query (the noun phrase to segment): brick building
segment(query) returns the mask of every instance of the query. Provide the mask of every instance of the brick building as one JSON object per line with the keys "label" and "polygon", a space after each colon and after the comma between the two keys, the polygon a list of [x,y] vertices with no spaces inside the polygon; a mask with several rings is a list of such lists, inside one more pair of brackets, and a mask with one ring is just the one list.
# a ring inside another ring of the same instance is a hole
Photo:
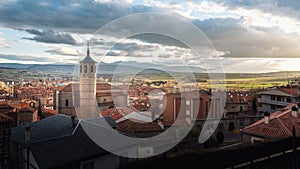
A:
{"label": "brick building", "polygon": [[[187,121],[189,124],[191,121],[202,120],[208,118],[221,118],[221,114],[223,109],[221,107],[221,98],[217,99],[219,98],[212,99],[210,94],[208,93],[210,92],[202,91],[194,91],[190,92],[174,93],[169,93],[165,95],[164,102],[165,100],[163,115],[163,122],[165,126],[169,126],[173,124],[175,120],[179,118],[179,120],[183,121]],[[210,107],[212,103],[213,105],[214,106]]]}

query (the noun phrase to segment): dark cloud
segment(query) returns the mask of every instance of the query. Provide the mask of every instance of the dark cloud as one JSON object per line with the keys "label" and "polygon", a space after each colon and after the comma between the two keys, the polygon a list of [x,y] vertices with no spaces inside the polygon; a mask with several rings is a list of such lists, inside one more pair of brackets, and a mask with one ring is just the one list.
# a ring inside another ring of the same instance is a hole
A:
{"label": "dark cloud", "polygon": [[108,51],[106,55],[109,56],[120,56],[120,52],[114,51],[109,51],[109,53]]}
{"label": "dark cloud", "polygon": [[42,0],[38,1],[34,0],[19,0],[3,5],[0,4],[0,25],[3,26],[13,28],[39,28],[43,29],[47,28],[54,29],[61,29],[66,32],[93,33],[107,23],[117,18],[133,13],[145,12],[151,9],[151,7],[138,5],[134,6],[125,5],[117,4],[98,3],[93,0],[62,0],[56,1]]}
{"label": "dark cloud", "polygon": [[130,37],[130,38],[135,39],[139,39],[145,42],[151,43],[164,44],[170,46],[175,46],[182,47],[186,48],[187,46],[183,43],[176,39],[172,37],[165,36],[165,35],[149,33],[145,33],[147,34],[141,34]]}
{"label": "dark cloud", "polygon": [[51,30],[47,29],[47,30],[27,29],[20,29],[18,30],[22,30],[34,35],[36,35],[32,38],[30,38],[24,37],[24,39],[37,41],[38,42],[50,43],[65,44],[75,45],[76,43],[76,41],[70,34],[66,33],[61,33],[55,32]]}
{"label": "dark cloud", "polygon": [[4,54],[0,54],[0,58],[14,61],[28,61],[43,62],[54,62],[55,60],[55,59],[44,57],[42,57],[38,56],[40,57],[25,55],[20,55]]}
{"label": "dark cloud", "polygon": [[[154,6],[105,3],[98,3],[93,0],[64,0],[56,1],[42,0],[38,1],[34,0],[18,0],[2,5],[0,4],[0,26],[19,29],[26,28],[27,32],[35,36],[27,39],[47,43],[61,43],[73,45],[77,43],[69,33],[93,33],[104,25],[117,18],[131,14],[143,12],[160,11],[165,10]],[[214,18],[202,20],[195,19],[190,21],[205,33],[217,50],[226,53],[223,57],[297,57],[300,52],[297,46],[300,38],[298,34],[288,34],[274,28],[266,28],[263,30],[257,27],[252,28],[263,34],[254,34],[242,26],[243,21],[242,17],[237,19],[221,17],[223,18]],[[248,9],[256,9],[270,11],[275,13],[279,12],[280,14],[290,8],[294,10],[299,10],[300,6],[297,0],[269,0],[265,1],[257,0],[243,0],[245,1],[230,0],[226,1],[222,0],[215,0],[215,2],[220,3],[227,7],[229,11],[235,9],[243,8]],[[131,37],[131,39],[138,39],[145,42],[161,44],[171,46],[186,47],[186,45],[174,38],[163,35],[151,34],[143,34]],[[149,52],[157,50],[154,45],[143,45],[132,43],[126,45],[116,45],[112,50],[120,50],[120,55],[127,56],[140,56],[141,52]],[[174,22],[174,24],[168,25],[161,29],[181,32],[181,27]],[[152,22],[148,22],[143,25],[132,25],[132,27],[151,27]],[[107,45],[100,39],[99,41],[91,42],[100,45]],[[115,32],[121,31],[123,27],[117,27]],[[109,55],[115,56],[119,53],[110,52]],[[196,4],[201,2],[194,0],[188,0]],[[54,51],[48,50],[49,53],[56,53],[59,51]],[[160,18],[163,26],[165,18]],[[200,44],[198,39],[193,40]],[[193,35],[188,35],[191,40]],[[67,33],[57,33],[59,32],[69,32]],[[182,54],[178,53],[177,57]]]}
{"label": "dark cloud", "polygon": [[222,57],[228,57],[243,58],[252,57],[263,58],[286,57],[290,58],[299,57],[300,50],[298,46],[299,42],[299,35],[295,33],[293,35],[292,33],[288,34],[282,30],[278,28],[270,27],[272,28],[253,27],[254,32],[243,27],[244,18],[235,19],[231,18],[217,18],[215,19],[209,19],[202,21],[198,20],[194,20],[193,23],[202,31],[203,31],[218,51],[222,51],[226,54]]}
{"label": "dark cloud", "polygon": [[142,43],[141,44],[133,42],[123,42],[115,44],[107,53],[107,56],[123,56],[140,57],[151,57],[151,55],[143,53],[146,52],[153,52],[157,51],[158,48],[154,45],[146,45]]}

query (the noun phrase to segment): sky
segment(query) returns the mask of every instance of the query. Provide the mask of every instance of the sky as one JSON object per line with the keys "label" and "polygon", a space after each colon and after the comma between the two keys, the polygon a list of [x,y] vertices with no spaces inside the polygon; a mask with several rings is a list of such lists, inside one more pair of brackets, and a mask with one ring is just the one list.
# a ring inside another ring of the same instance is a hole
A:
{"label": "sky", "polygon": [[[165,14],[180,18],[192,24],[203,33],[211,45],[209,49],[201,48],[206,55],[205,57],[213,56],[219,60],[224,71],[229,73],[236,72],[251,73],[300,70],[300,20],[300,3],[295,0],[219,0],[207,1],[187,0],[183,1],[175,0],[63,0],[56,1],[44,0],[0,0],[0,63],[20,63],[27,64],[31,63],[44,64],[71,64],[76,63],[86,55],[86,43],[90,40],[91,50],[91,55],[95,60],[107,62],[126,61],[146,62],[164,65],[175,65],[198,66],[205,69],[206,65],[197,61],[198,58],[191,48],[176,38],[163,35],[148,34],[135,36],[120,40],[112,35],[104,37],[95,36],[95,32],[105,26],[125,16],[152,12]],[[167,29],[179,30],[180,25],[175,24],[164,27]],[[163,17],[159,19],[161,23],[169,23]],[[146,26],[136,23],[135,27]]]}

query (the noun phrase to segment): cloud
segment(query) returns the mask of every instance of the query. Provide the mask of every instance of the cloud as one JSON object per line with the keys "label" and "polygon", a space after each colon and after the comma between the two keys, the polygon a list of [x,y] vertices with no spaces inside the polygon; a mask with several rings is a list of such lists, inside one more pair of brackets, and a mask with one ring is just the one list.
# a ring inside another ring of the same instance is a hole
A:
{"label": "cloud", "polygon": [[78,56],[81,54],[78,51],[71,48],[60,46],[59,47],[55,47],[51,49],[44,51],[53,55],[59,55],[74,56]]}
{"label": "cloud", "polygon": [[[206,53],[215,54],[227,59],[234,58],[294,58],[299,57],[300,49],[300,20],[300,6],[297,0],[268,0],[264,1],[256,0],[248,0],[242,1],[230,0],[226,1],[222,0],[204,1],[189,0],[188,2],[181,2],[153,1],[143,0],[138,3],[130,0],[66,0],[54,1],[42,0],[38,2],[34,0],[17,0],[13,1],[0,1],[0,26],[21,29],[34,36],[24,38],[26,39],[46,43],[53,43],[73,45],[81,45],[76,36],[86,37],[91,36],[97,30],[110,21],[129,14],[139,13],[152,11],[161,12],[177,16],[181,16],[190,21],[206,35],[215,47],[216,51],[212,50]],[[116,42],[118,43],[106,54],[111,57],[123,56],[144,58],[155,58],[162,63],[173,60],[185,59],[187,61],[194,62],[196,58],[186,45],[174,38],[165,36],[148,33],[131,37],[129,41],[119,42],[121,39],[114,39],[108,42],[103,39],[91,39],[91,43],[100,48],[105,50],[105,45],[112,45]],[[45,50],[46,53],[61,55],[78,56],[76,52],[58,47]],[[165,31],[180,31],[181,26],[175,23],[161,28]],[[150,21],[144,25],[136,24],[131,27],[135,27],[152,26]],[[93,49],[91,53],[95,56],[102,53]],[[131,31],[129,30],[122,30],[122,27],[118,27],[113,30],[122,31]],[[199,40],[190,35],[189,38],[193,39],[195,42]],[[159,18],[161,23],[166,23],[163,18]]]}
{"label": "cloud", "polygon": [[272,27],[268,28],[262,27],[250,28],[244,25],[244,18],[235,19],[233,18],[218,18],[214,19],[209,19],[202,21],[198,20],[194,20],[193,23],[198,27],[205,33],[216,49],[216,50],[221,51],[224,53],[223,57],[229,57],[244,58],[251,57],[266,58],[264,57],[277,58],[279,57],[284,58],[290,58],[299,57],[300,49],[300,35],[296,33],[286,33],[281,29]]}
{"label": "cloud", "polygon": [[0,54],[0,57],[1,59],[5,59],[13,61],[26,61],[43,62],[53,62],[57,60],[54,58],[43,57],[37,56],[26,55],[22,55],[6,54]]}
{"label": "cloud", "polygon": [[[7,42],[7,40],[5,39],[0,37],[0,49],[3,48],[9,48],[9,44],[11,43]],[[1,35],[1,34],[0,33],[0,35]]]}
{"label": "cloud", "polygon": [[47,30],[28,29],[27,29],[20,29],[18,30],[22,30],[34,35],[36,35],[32,38],[29,38],[25,37],[22,39],[33,40],[39,42],[50,43],[65,44],[76,45],[76,40],[70,34],[66,33],[61,33],[55,32],[52,30],[47,29]]}
{"label": "cloud", "polygon": [[[140,5],[131,5],[128,3],[123,4],[118,1],[112,1],[110,2],[106,0],[97,2],[93,0],[63,0],[57,1],[41,0],[38,2],[34,0],[18,0],[13,3],[9,3],[5,5],[0,5],[0,26],[12,28],[47,28],[57,30],[55,29],[63,30],[63,32],[84,33],[93,33],[107,23],[122,16],[128,15],[128,14],[148,11],[152,7]],[[119,0],[123,2],[128,0]]]}

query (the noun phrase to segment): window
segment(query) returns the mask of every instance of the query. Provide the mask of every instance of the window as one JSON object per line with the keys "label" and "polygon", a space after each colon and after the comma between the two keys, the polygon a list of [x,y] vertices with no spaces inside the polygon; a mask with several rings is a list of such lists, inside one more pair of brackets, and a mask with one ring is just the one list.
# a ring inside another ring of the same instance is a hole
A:
{"label": "window", "polygon": [[67,98],[65,101],[65,106],[68,107],[69,106],[69,102]]}
{"label": "window", "polygon": [[286,98],[287,102],[292,102],[291,98],[287,98],[287,100]]}
{"label": "window", "polygon": [[282,101],[282,97],[278,96],[277,97],[277,101]]}
{"label": "window", "polygon": [[190,100],[188,98],[186,101],[186,105],[190,105]]}
{"label": "window", "polygon": [[244,127],[244,119],[240,119],[240,126]]}
{"label": "window", "polygon": [[276,106],[275,105],[271,105],[271,110],[275,110],[276,108]]}
{"label": "window", "polygon": [[84,68],[84,73],[87,73],[87,65],[85,65]]}
{"label": "window", "polygon": [[190,110],[186,110],[186,115],[190,115]]}
{"label": "window", "polygon": [[277,98],[275,96],[271,96],[271,100],[275,100]]}
{"label": "window", "polygon": [[94,162],[93,161],[91,162],[83,163],[81,169],[94,169]]}
{"label": "window", "polygon": [[91,66],[91,72],[95,71],[94,70],[94,68],[92,64]]}
{"label": "window", "polygon": [[80,73],[82,73],[82,66],[80,66]]}

